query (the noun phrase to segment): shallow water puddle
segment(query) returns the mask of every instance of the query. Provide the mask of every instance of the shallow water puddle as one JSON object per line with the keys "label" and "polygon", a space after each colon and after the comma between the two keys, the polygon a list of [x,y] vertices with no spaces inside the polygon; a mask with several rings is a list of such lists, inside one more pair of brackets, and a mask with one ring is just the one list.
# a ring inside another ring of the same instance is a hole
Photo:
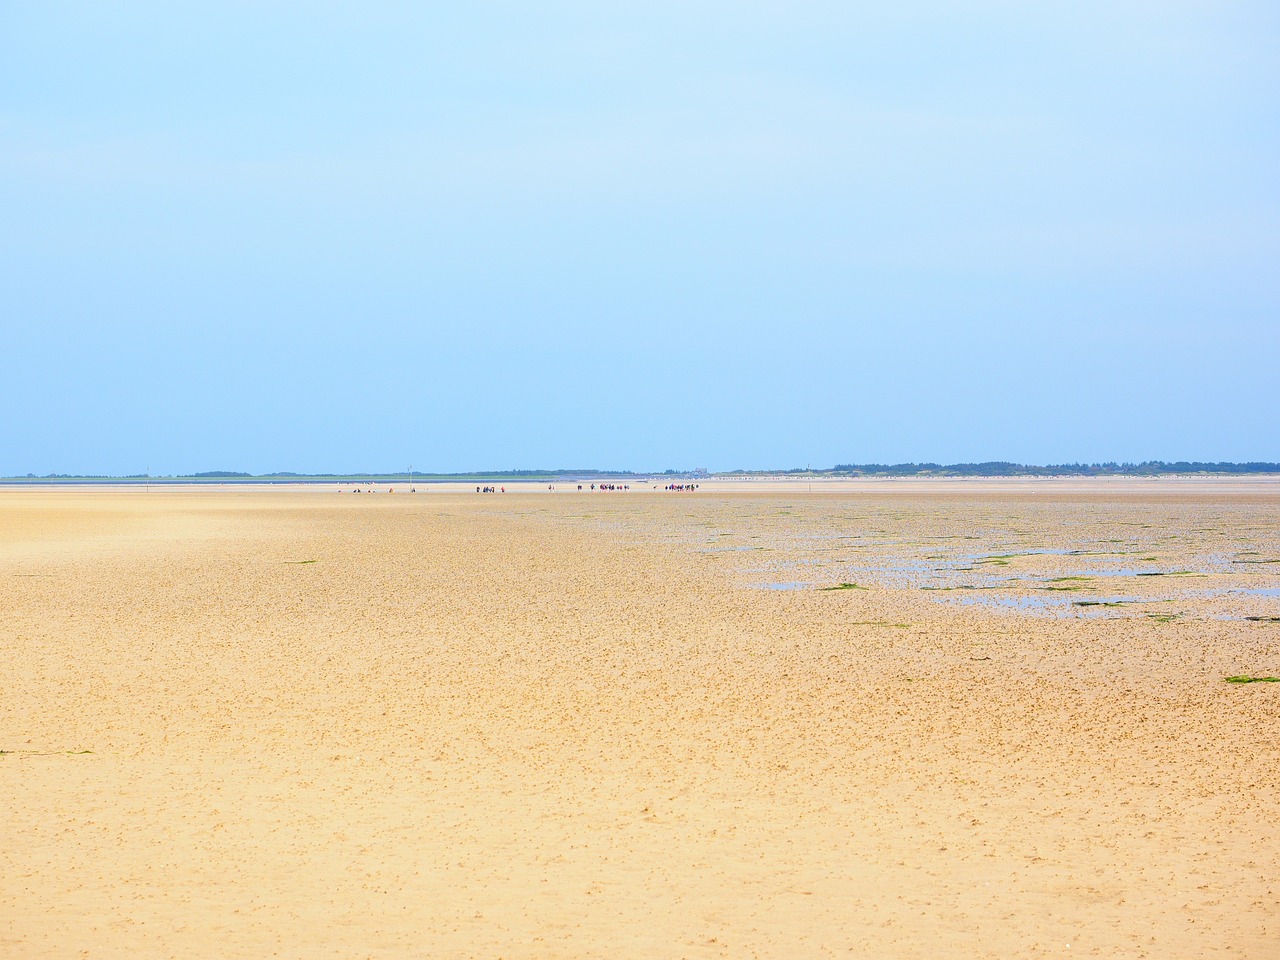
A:
{"label": "shallow water puddle", "polygon": [[978,606],[1026,611],[1046,611],[1061,614],[1084,614],[1130,605],[1172,602],[1164,599],[1147,599],[1120,596],[1102,597],[1086,600],[1081,600],[1066,596],[971,596],[948,598],[948,602],[969,606]]}

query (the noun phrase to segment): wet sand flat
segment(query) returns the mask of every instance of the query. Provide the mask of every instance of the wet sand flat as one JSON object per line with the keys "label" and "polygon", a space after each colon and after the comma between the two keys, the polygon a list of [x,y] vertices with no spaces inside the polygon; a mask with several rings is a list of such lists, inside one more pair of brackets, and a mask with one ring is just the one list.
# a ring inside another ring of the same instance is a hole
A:
{"label": "wet sand flat", "polygon": [[0,640],[5,680],[0,706],[0,957],[1117,957],[1280,957],[1280,683],[1227,684],[1226,677],[1280,674],[1280,483],[1172,481],[830,484],[707,483],[698,493],[591,493],[534,485],[482,496],[459,487],[354,495],[333,488],[0,490]]}

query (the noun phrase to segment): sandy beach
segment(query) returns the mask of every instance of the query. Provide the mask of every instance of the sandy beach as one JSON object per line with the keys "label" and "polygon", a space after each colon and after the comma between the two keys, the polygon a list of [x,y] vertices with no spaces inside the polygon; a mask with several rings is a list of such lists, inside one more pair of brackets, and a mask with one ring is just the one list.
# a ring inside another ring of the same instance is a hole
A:
{"label": "sandy beach", "polygon": [[1280,957],[1280,683],[1228,683],[1225,678],[1280,676],[1280,482],[1267,480],[782,483],[717,480],[695,493],[578,493],[567,484],[508,485],[507,494],[477,495],[464,484],[358,495],[315,489],[0,489],[0,642],[6,673],[0,708],[0,957],[678,958]]}

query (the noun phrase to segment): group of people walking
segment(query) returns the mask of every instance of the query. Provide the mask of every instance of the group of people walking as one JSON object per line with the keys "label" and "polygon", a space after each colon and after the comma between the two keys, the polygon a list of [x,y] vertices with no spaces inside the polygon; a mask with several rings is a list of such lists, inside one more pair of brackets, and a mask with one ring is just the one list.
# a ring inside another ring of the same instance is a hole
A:
{"label": "group of people walking", "polygon": [[[589,483],[589,491],[615,492],[630,491],[630,484],[604,483]],[[698,484],[670,484],[659,488],[666,491],[681,492],[690,492],[698,490]],[[505,493],[505,486],[480,485],[475,487],[476,493]],[[357,485],[351,492],[356,493],[366,492],[371,493],[376,492],[372,483],[363,489]],[[577,484],[577,491],[582,493],[585,484]],[[387,489],[387,493],[394,493],[394,487]],[[555,489],[553,485],[548,485],[548,492]],[[411,487],[409,492],[416,492],[416,488]],[[337,492],[343,492],[340,485]]]}

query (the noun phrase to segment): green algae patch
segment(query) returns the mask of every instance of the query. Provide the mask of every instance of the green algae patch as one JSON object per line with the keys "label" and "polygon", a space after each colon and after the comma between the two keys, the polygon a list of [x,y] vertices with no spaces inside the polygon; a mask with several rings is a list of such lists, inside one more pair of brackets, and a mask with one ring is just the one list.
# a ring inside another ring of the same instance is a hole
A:
{"label": "green algae patch", "polygon": [[869,588],[853,583],[841,583],[837,585],[819,588],[822,591],[857,590],[867,590]]}
{"label": "green algae patch", "polygon": [[1225,678],[1225,682],[1236,684],[1261,683],[1280,683],[1280,677],[1271,676],[1255,677],[1242,675]]}

